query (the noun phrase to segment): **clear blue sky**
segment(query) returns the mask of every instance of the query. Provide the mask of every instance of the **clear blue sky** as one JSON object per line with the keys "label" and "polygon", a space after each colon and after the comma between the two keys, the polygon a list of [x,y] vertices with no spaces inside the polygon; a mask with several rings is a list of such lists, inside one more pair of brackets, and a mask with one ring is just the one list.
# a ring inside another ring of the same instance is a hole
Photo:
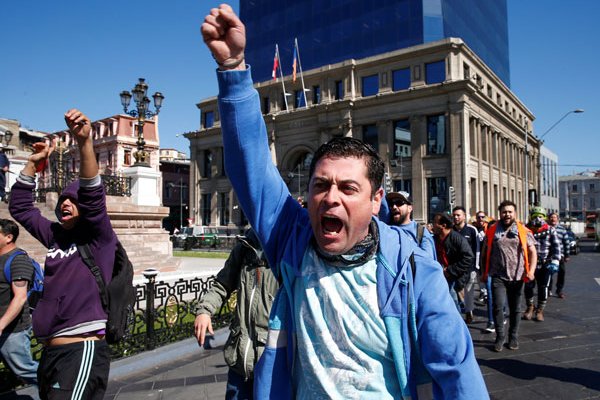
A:
{"label": "clear blue sky", "polygon": [[[131,89],[139,77],[147,78],[150,94],[160,90],[166,97],[160,115],[161,147],[172,147],[189,152],[187,139],[175,134],[199,129],[200,114],[195,105],[201,99],[217,94],[213,62],[202,42],[199,29],[205,13],[219,1],[189,0],[116,0],[3,1],[0,47],[3,58],[0,68],[0,117],[18,119],[25,127],[48,132],[64,129],[62,114],[71,107],[78,107],[95,120],[121,112],[119,91]],[[545,137],[546,143],[559,157],[561,175],[590,168],[600,169],[599,144],[597,123],[600,88],[600,0],[508,0],[511,79],[511,88],[536,117],[533,130],[540,136],[568,111],[578,108],[586,110],[584,114],[571,114]],[[237,11],[238,2],[233,0],[232,4]]]}

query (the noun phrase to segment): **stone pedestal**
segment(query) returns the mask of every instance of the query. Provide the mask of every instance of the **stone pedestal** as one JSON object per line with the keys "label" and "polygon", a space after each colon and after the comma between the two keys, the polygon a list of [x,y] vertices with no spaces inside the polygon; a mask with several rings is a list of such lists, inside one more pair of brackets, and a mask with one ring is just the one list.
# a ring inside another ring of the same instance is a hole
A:
{"label": "stone pedestal", "polygon": [[123,170],[123,176],[132,178],[131,187],[132,196],[131,197],[133,203],[142,206],[160,206],[161,202],[160,189],[160,173],[149,167],[133,166]]}

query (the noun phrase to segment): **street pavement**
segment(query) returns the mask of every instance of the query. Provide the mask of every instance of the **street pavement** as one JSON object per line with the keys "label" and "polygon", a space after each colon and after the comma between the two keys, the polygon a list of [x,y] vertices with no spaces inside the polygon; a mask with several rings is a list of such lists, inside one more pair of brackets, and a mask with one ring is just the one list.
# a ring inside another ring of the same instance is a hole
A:
{"label": "street pavement", "polygon": [[[520,332],[520,350],[512,351],[506,348],[500,353],[493,352],[492,347],[495,335],[483,333],[486,321],[484,306],[476,308],[474,324],[469,325],[476,353],[491,399],[495,400],[522,399],[600,399],[600,313],[598,307],[600,300],[600,253],[592,252],[593,242],[583,241],[580,255],[573,256],[567,266],[566,299],[551,297],[545,312],[546,322],[522,321]],[[222,347],[228,333],[225,329],[216,332],[209,349],[201,349],[193,338],[112,363],[108,389],[105,398],[109,400],[136,399],[223,399],[225,394],[227,369],[222,356]],[[11,398],[28,399],[27,389],[19,391],[19,396],[0,397],[0,400]]]}

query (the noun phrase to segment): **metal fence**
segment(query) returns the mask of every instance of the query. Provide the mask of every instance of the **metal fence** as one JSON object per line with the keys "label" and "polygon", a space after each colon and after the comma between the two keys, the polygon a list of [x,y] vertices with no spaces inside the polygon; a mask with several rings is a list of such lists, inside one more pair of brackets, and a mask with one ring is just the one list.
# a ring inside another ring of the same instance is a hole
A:
{"label": "metal fence", "polygon": [[[132,178],[128,177],[113,175],[100,175],[107,195],[113,196],[131,197],[131,190]],[[65,184],[58,184],[52,180],[50,186],[38,188],[34,190],[34,202],[39,203],[46,203],[46,194],[50,192],[61,192],[63,187],[67,185]],[[73,175],[68,177],[67,184],[73,180],[78,178],[77,176]]]}
{"label": "metal fence", "polygon": [[[191,337],[194,333],[195,308],[197,303],[213,284],[214,276],[201,278],[181,279],[173,282],[155,281],[155,275],[145,275],[147,282],[142,285],[136,285],[136,297],[135,308],[130,311],[128,321],[128,332],[123,341],[116,345],[111,345],[111,359],[116,359],[133,355],[148,350]],[[230,325],[236,298],[231,298],[213,317],[213,324],[214,328]],[[0,363],[0,394],[20,384],[14,376],[4,365]],[[32,352],[34,359],[39,360],[41,356],[42,346],[36,338],[32,338]]]}

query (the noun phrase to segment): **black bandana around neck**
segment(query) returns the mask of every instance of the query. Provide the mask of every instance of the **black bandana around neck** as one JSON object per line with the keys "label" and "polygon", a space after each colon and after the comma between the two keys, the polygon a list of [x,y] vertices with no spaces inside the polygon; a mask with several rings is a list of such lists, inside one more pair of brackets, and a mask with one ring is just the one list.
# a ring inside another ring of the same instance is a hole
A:
{"label": "black bandana around neck", "polygon": [[377,223],[373,220],[372,220],[369,226],[369,232],[367,236],[346,253],[341,255],[330,255],[320,250],[313,239],[313,244],[318,255],[329,263],[339,267],[347,267],[364,264],[368,260],[377,252],[379,243],[379,236]]}

